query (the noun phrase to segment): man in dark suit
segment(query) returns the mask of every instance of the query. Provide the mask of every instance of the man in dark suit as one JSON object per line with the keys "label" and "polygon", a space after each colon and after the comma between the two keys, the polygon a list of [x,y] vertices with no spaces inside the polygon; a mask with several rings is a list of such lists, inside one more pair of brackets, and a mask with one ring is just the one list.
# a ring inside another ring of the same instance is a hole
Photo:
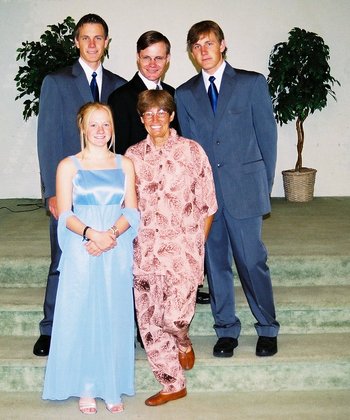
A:
{"label": "man in dark suit", "polygon": [[[118,89],[109,96],[108,103],[112,109],[114,117],[115,135],[115,144],[117,153],[124,154],[128,147],[137,143],[147,137],[147,133],[137,111],[137,102],[139,93],[148,89],[162,89],[167,91],[174,97],[175,89],[162,81],[170,60],[170,50],[171,46],[169,41],[164,35],[156,31],[152,30],[144,33],[140,36],[137,42],[137,52],[136,57],[139,70],[130,81]],[[170,126],[178,130],[177,118]]]}
{"label": "man in dark suit", "polygon": [[[171,46],[169,40],[162,33],[152,30],[142,34],[139,38],[136,45],[137,52],[136,55],[138,70],[130,81],[118,89],[109,96],[108,103],[112,109],[114,117],[115,135],[116,140],[115,142],[116,152],[122,154],[131,146],[146,138],[148,133],[145,129],[143,124],[137,111],[138,94],[147,89],[162,89],[168,91],[173,97],[176,89],[162,81],[170,61],[170,52]],[[209,295],[198,290],[196,302],[204,304],[209,303]],[[175,117],[170,126],[176,129],[180,135],[180,131],[176,113]]]}
{"label": "man in dark suit", "polygon": [[176,90],[177,111],[182,135],[198,141],[204,148],[212,165],[219,208],[215,216],[206,245],[206,265],[211,298],[211,307],[215,322],[214,326],[218,339],[213,350],[214,357],[231,357],[238,342],[241,326],[235,310],[232,264],[234,259],[244,292],[251,310],[257,322],[255,327],[259,337],[256,348],[256,356],[273,356],[277,351],[277,337],[280,326],[276,320],[273,294],[265,247],[261,240],[262,216],[270,212],[270,196],[275,172],[277,133],[271,102],[265,78],[261,74],[232,68],[225,60],[226,46],[223,31],[214,21],[202,21],[192,26],[187,35],[188,50],[195,62],[202,71],[182,85]]}
{"label": "man in dark suit", "polygon": [[75,46],[79,49],[80,57],[73,65],[46,76],[42,85],[39,106],[38,129],[37,137],[38,143],[38,153],[43,195],[50,214],[50,228],[51,262],[48,275],[44,307],[44,318],[40,323],[40,336],[34,346],[33,353],[38,356],[46,356],[49,352],[53,317],[59,274],[57,269],[61,253],[57,239],[57,214],[55,184],[57,164],[65,157],[76,154],[81,150],[80,137],[76,121],[77,113],[81,106],[89,102],[96,101],[106,102],[111,92],[126,82],[123,78],[103,68],[101,63],[108,43],[108,26],[102,18],[94,14],[89,14],[82,17],[77,24],[74,33]]}

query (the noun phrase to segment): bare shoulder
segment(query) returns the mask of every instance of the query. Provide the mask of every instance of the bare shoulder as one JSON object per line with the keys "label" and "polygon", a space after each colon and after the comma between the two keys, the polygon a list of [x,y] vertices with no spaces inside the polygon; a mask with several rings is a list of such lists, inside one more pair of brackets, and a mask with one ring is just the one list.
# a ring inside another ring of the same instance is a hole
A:
{"label": "bare shoulder", "polygon": [[69,157],[67,157],[60,161],[60,162],[57,169],[59,171],[69,172],[71,173],[76,172],[76,165],[75,167],[73,160]]}
{"label": "bare shoulder", "polygon": [[121,162],[123,170],[126,172],[134,172],[134,167],[133,163],[131,159],[125,156],[122,156],[122,162]]}

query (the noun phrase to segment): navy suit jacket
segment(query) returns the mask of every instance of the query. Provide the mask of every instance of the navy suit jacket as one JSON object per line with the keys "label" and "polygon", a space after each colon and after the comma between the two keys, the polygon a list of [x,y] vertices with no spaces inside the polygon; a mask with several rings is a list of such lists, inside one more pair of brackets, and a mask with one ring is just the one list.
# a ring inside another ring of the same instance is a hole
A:
{"label": "navy suit jacket", "polygon": [[[67,156],[76,154],[81,150],[80,137],[76,121],[78,110],[85,104],[93,101],[91,90],[83,69],[77,60],[73,65],[46,76],[42,85],[40,97],[37,136],[39,162],[43,196],[48,198],[56,195],[56,189],[55,182],[58,163]],[[111,92],[126,82],[126,80],[103,68],[101,102],[106,103]]]}
{"label": "navy suit jacket", "polygon": [[178,88],[175,95],[179,122],[181,130],[183,136],[198,141],[206,152],[212,165],[219,207],[219,212],[224,206],[233,217],[240,219],[263,215],[270,211],[270,195],[273,183],[276,161],[277,129],[267,85],[266,80],[263,75],[253,72],[234,69],[227,62],[221,83],[216,113],[214,116],[201,72],[192,78]]}
{"label": "navy suit jacket", "polygon": [[[148,89],[138,74],[137,72],[131,80],[111,94],[108,100],[108,103],[112,109],[114,117],[114,121],[116,141],[116,152],[120,154],[124,154],[128,147],[137,143],[147,137],[147,132],[143,124],[137,111],[137,107],[138,95],[143,91]],[[161,82],[162,88],[174,96],[175,90],[173,87],[165,83]],[[171,125],[171,126],[178,131],[178,124],[176,116]]]}

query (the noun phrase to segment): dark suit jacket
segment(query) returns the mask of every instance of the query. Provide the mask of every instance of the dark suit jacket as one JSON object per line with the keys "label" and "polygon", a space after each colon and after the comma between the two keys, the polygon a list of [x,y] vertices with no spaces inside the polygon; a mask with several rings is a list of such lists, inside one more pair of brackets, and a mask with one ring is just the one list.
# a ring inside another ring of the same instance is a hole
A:
{"label": "dark suit jacket", "polygon": [[[147,88],[137,72],[132,79],[124,85],[112,93],[108,99],[108,103],[111,107],[113,112],[116,140],[116,153],[124,154],[128,147],[139,142],[147,137],[147,133],[137,111],[137,102],[139,93],[147,89]],[[175,89],[166,83],[161,82],[162,88],[174,96]],[[177,130],[178,130],[177,118],[175,118],[171,126]]]}
{"label": "dark suit jacket", "polygon": [[[65,157],[78,153],[81,149],[79,132],[76,121],[77,113],[81,106],[93,100],[89,84],[84,71],[77,60],[73,65],[46,76],[42,85],[39,105],[38,128],[37,134],[38,148],[38,153],[42,187],[44,197],[48,198],[56,195],[55,180],[58,163]],[[126,80],[103,68],[101,101],[106,103],[109,95],[112,91],[124,84]]]}
{"label": "dark suit jacket", "polygon": [[185,137],[197,140],[207,153],[213,169],[219,208],[225,207],[233,217],[240,219],[263,215],[270,211],[270,201],[269,196],[272,188],[275,170],[276,159],[277,131],[270,97],[264,76],[258,73],[235,69],[226,63],[219,94],[217,109],[214,117],[201,73],[195,76],[179,87],[176,91],[177,112],[182,134]]}

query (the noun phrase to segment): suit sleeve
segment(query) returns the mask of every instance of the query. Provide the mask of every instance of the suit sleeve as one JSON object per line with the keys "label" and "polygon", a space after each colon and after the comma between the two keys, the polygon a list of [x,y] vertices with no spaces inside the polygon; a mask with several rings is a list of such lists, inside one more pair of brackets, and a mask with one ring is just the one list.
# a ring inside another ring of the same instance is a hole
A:
{"label": "suit sleeve", "polygon": [[115,142],[116,152],[120,154],[124,154],[126,150],[131,144],[130,140],[131,136],[131,128],[132,118],[129,114],[129,107],[126,100],[124,100],[124,95],[119,93],[120,92],[116,91],[109,96],[108,101],[108,105],[111,107],[113,115],[115,134]]}
{"label": "suit sleeve", "polygon": [[60,91],[56,79],[49,75],[45,77],[42,85],[39,104],[39,114],[38,119],[37,142],[40,173],[43,193],[45,199],[56,195],[55,181],[56,177],[56,171],[58,164],[63,157],[62,154],[62,103]]}
{"label": "suit sleeve", "polygon": [[177,89],[175,92],[175,98],[177,115],[177,119],[179,127],[179,132],[183,137],[192,139],[194,138],[193,133],[191,133],[188,114],[185,107],[183,97],[184,96],[183,92]]}
{"label": "suit sleeve", "polygon": [[267,173],[269,192],[271,193],[274,179],[277,154],[277,127],[273,112],[272,104],[267,85],[266,80],[261,74],[256,80],[256,81],[253,93],[253,123],[258,143],[265,165]]}
{"label": "suit sleeve", "polygon": [[203,149],[198,147],[199,151],[201,165],[200,163],[199,181],[198,186],[199,193],[197,197],[202,204],[201,207],[203,208],[207,208],[207,216],[211,216],[216,212],[218,208],[215,191],[214,181],[213,176],[212,169],[207,156]]}

